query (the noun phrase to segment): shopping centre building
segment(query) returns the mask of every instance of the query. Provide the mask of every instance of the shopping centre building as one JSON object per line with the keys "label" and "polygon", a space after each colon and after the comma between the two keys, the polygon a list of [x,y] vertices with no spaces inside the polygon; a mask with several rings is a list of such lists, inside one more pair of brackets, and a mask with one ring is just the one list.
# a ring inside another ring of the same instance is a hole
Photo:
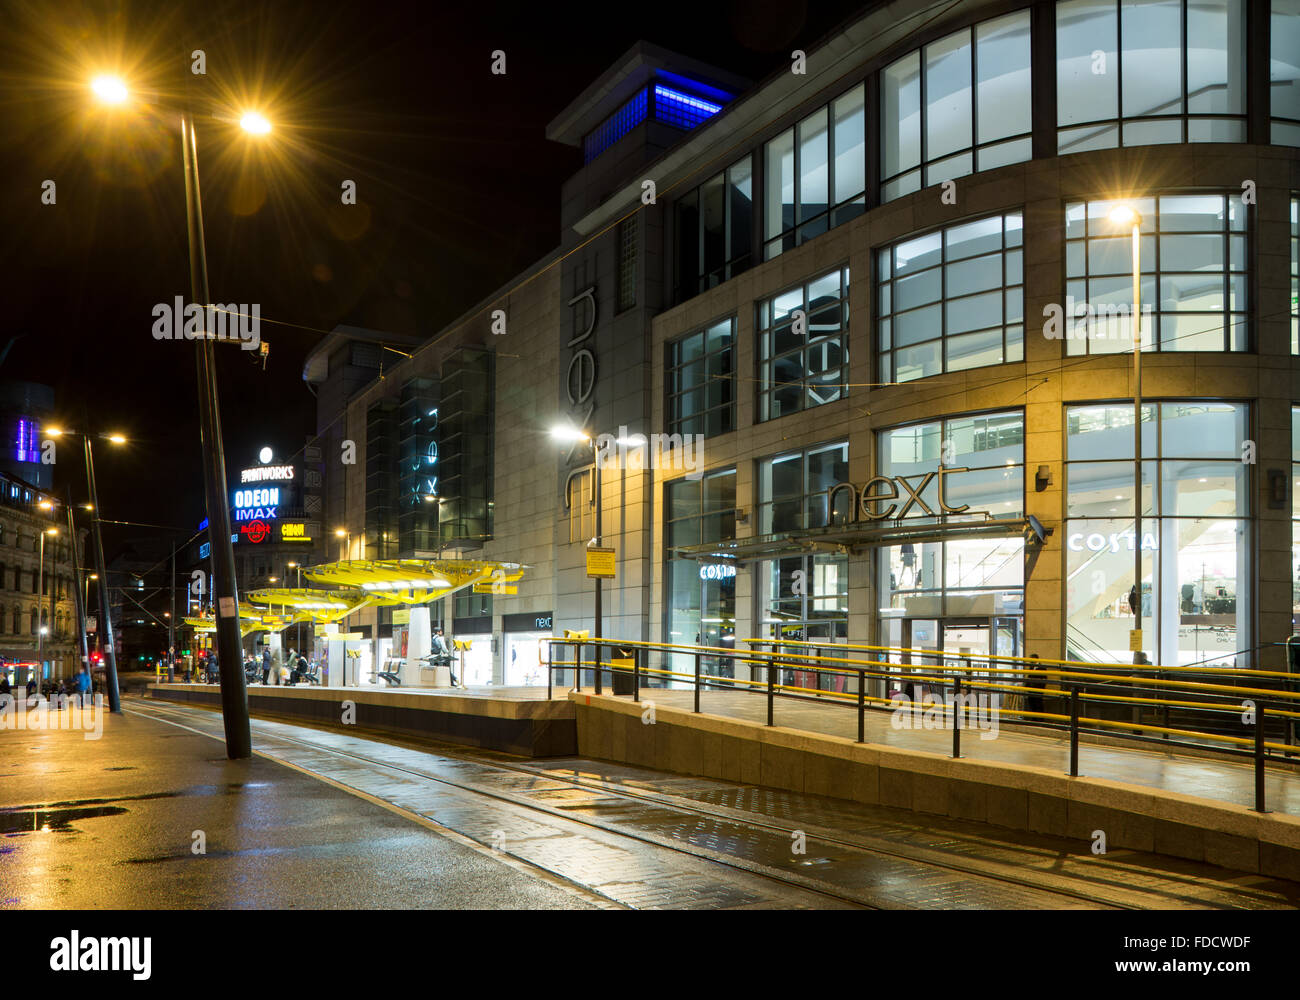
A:
{"label": "shopping centre building", "polygon": [[[1300,0],[1081,0],[979,3],[902,0],[873,7],[758,85],[641,43],[555,117],[547,136],[583,149],[585,165],[564,187],[557,250],[421,345],[386,352],[383,334],[340,329],[309,356],[303,376],[319,389],[326,534],[340,532],[348,559],[454,556],[525,564],[514,593],[455,593],[432,610],[454,637],[474,639],[470,682],[540,683],[537,638],[595,624],[584,554],[593,539],[616,550],[616,577],[603,583],[605,636],[718,646],[770,637],[1129,662],[1135,556],[1142,556],[1141,650],[1151,662],[1279,665],[1296,614],[1300,460],[1300,333],[1297,329],[1297,193],[1300,189]],[[1141,329],[1141,524],[1135,525],[1134,239],[1112,210],[1121,203],[1138,213]],[[363,609],[346,624],[377,642],[393,637],[391,610]],[[557,423],[596,437],[600,495],[590,446],[553,440]]]}

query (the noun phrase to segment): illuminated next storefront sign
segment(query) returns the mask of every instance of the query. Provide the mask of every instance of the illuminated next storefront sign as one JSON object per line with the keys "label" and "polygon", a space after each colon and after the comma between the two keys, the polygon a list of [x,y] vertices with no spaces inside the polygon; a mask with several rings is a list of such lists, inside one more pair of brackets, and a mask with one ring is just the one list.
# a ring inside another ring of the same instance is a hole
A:
{"label": "illuminated next storefront sign", "polygon": [[[969,504],[958,507],[949,506],[944,499],[944,476],[971,471],[964,467],[953,468],[941,467],[937,471],[920,474],[893,476],[876,476],[866,482],[859,490],[850,483],[838,483],[827,491],[828,510],[833,510],[837,494],[842,490],[848,490],[852,520],[866,519],[875,521],[891,518],[901,521],[916,504],[922,516],[937,516],[922,496],[932,481],[937,481],[937,496],[938,506],[942,514],[960,514],[969,511]],[[900,506],[894,503],[882,510],[873,509],[872,505],[902,498],[905,494],[907,500]],[[872,492],[875,484],[885,484],[878,492]],[[920,479],[919,485],[912,485],[912,479]]]}

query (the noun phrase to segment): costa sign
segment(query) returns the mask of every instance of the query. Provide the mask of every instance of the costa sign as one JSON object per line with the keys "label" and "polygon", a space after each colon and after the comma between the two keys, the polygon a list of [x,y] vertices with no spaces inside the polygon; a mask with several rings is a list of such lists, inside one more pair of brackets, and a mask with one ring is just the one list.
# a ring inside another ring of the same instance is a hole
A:
{"label": "costa sign", "polygon": [[[893,477],[877,476],[867,481],[860,489],[849,483],[839,483],[827,491],[828,511],[833,511],[838,493],[843,490],[848,492],[854,522],[862,519],[874,521],[889,519],[902,520],[915,505],[920,516],[938,516],[922,496],[932,481],[937,481],[938,514],[956,514],[968,512],[969,504],[958,507],[949,506],[944,499],[944,476],[970,471],[967,467],[941,467],[934,472]],[[882,510],[875,505],[890,503]],[[904,500],[901,505],[889,501]],[[914,486],[912,480],[920,480]]]}

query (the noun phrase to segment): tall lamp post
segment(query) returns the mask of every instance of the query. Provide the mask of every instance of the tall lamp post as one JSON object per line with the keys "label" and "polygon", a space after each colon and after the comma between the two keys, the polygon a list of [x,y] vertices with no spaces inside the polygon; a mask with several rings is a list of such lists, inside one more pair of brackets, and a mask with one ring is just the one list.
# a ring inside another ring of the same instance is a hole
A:
{"label": "tall lamp post", "polygon": [[[99,621],[97,628],[97,636],[102,634],[106,669],[106,686],[110,711],[117,714],[121,711],[114,638],[112,630],[111,615],[108,592],[108,581],[102,539],[100,509],[94,469],[92,434],[82,431],[69,431],[58,428],[45,428],[45,433],[53,437],[76,435],[83,439],[85,464],[92,516],[92,528],[97,573],[91,575],[90,579],[98,579]],[[126,444],[126,438],[119,433],[98,435],[116,445]]]}
{"label": "tall lamp post", "polygon": [[1135,529],[1134,552],[1134,586],[1129,596],[1134,616],[1134,626],[1130,641],[1133,651],[1133,664],[1140,664],[1144,661],[1142,627],[1142,509],[1143,503],[1142,446],[1141,287],[1141,256],[1140,249],[1142,217],[1136,209],[1126,204],[1119,204],[1110,212],[1109,218],[1115,225],[1131,227],[1132,251],[1132,325],[1134,370],[1134,447],[1135,451],[1134,480],[1135,491],[1134,502]]}
{"label": "tall lamp post", "polygon": [[43,640],[47,630],[45,619],[45,606],[43,572],[44,564],[44,552],[46,535],[58,535],[58,527],[52,527],[41,530],[38,563],[37,604],[37,655],[39,675],[37,683],[36,696],[40,697],[40,686],[44,679],[45,667],[43,656]]}
{"label": "tall lamp post", "polygon": [[[554,439],[562,443],[586,442],[592,449],[593,477],[593,495],[595,511],[594,537],[589,545],[600,546],[602,536],[602,517],[601,472],[598,451],[595,438],[587,432],[561,425],[552,428],[551,434]],[[593,638],[598,641],[602,638],[602,581],[600,577],[594,577],[594,621]],[[599,660],[599,645],[597,648],[597,660]]]}
{"label": "tall lamp post", "polygon": [[[210,588],[215,597],[215,622],[220,680],[223,718],[228,759],[244,759],[252,756],[245,678],[242,669],[242,641],[239,627],[237,590],[216,377],[213,331],[204,331],[208,335],[198,339],[197,361],[200,431],[212,565]],[[209,289],[197,155],[197,138],[192,112],[186,107],[180,118],[186,201],[192,303],[204,308],[212,303]],[[120,79],[101,76],[92,81],[92,89],[103,103],[121,104],[128,99],[128,89]],[[264,135],[272,129],[264,116],[249,112],[240,119],[240,124],[249,134]]]}

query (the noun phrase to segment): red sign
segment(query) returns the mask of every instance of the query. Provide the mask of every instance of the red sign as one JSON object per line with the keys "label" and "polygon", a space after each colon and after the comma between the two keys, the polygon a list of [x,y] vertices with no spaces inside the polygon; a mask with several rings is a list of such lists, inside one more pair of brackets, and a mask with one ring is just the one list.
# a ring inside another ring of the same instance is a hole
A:
{"label": "red sign", "polygon": [[246,537],[249,542],[255,543],[260,543],[270,536],[271,532],[271,528],[263,521],[258,520],[246,523],[240,526],[241,533]]}

